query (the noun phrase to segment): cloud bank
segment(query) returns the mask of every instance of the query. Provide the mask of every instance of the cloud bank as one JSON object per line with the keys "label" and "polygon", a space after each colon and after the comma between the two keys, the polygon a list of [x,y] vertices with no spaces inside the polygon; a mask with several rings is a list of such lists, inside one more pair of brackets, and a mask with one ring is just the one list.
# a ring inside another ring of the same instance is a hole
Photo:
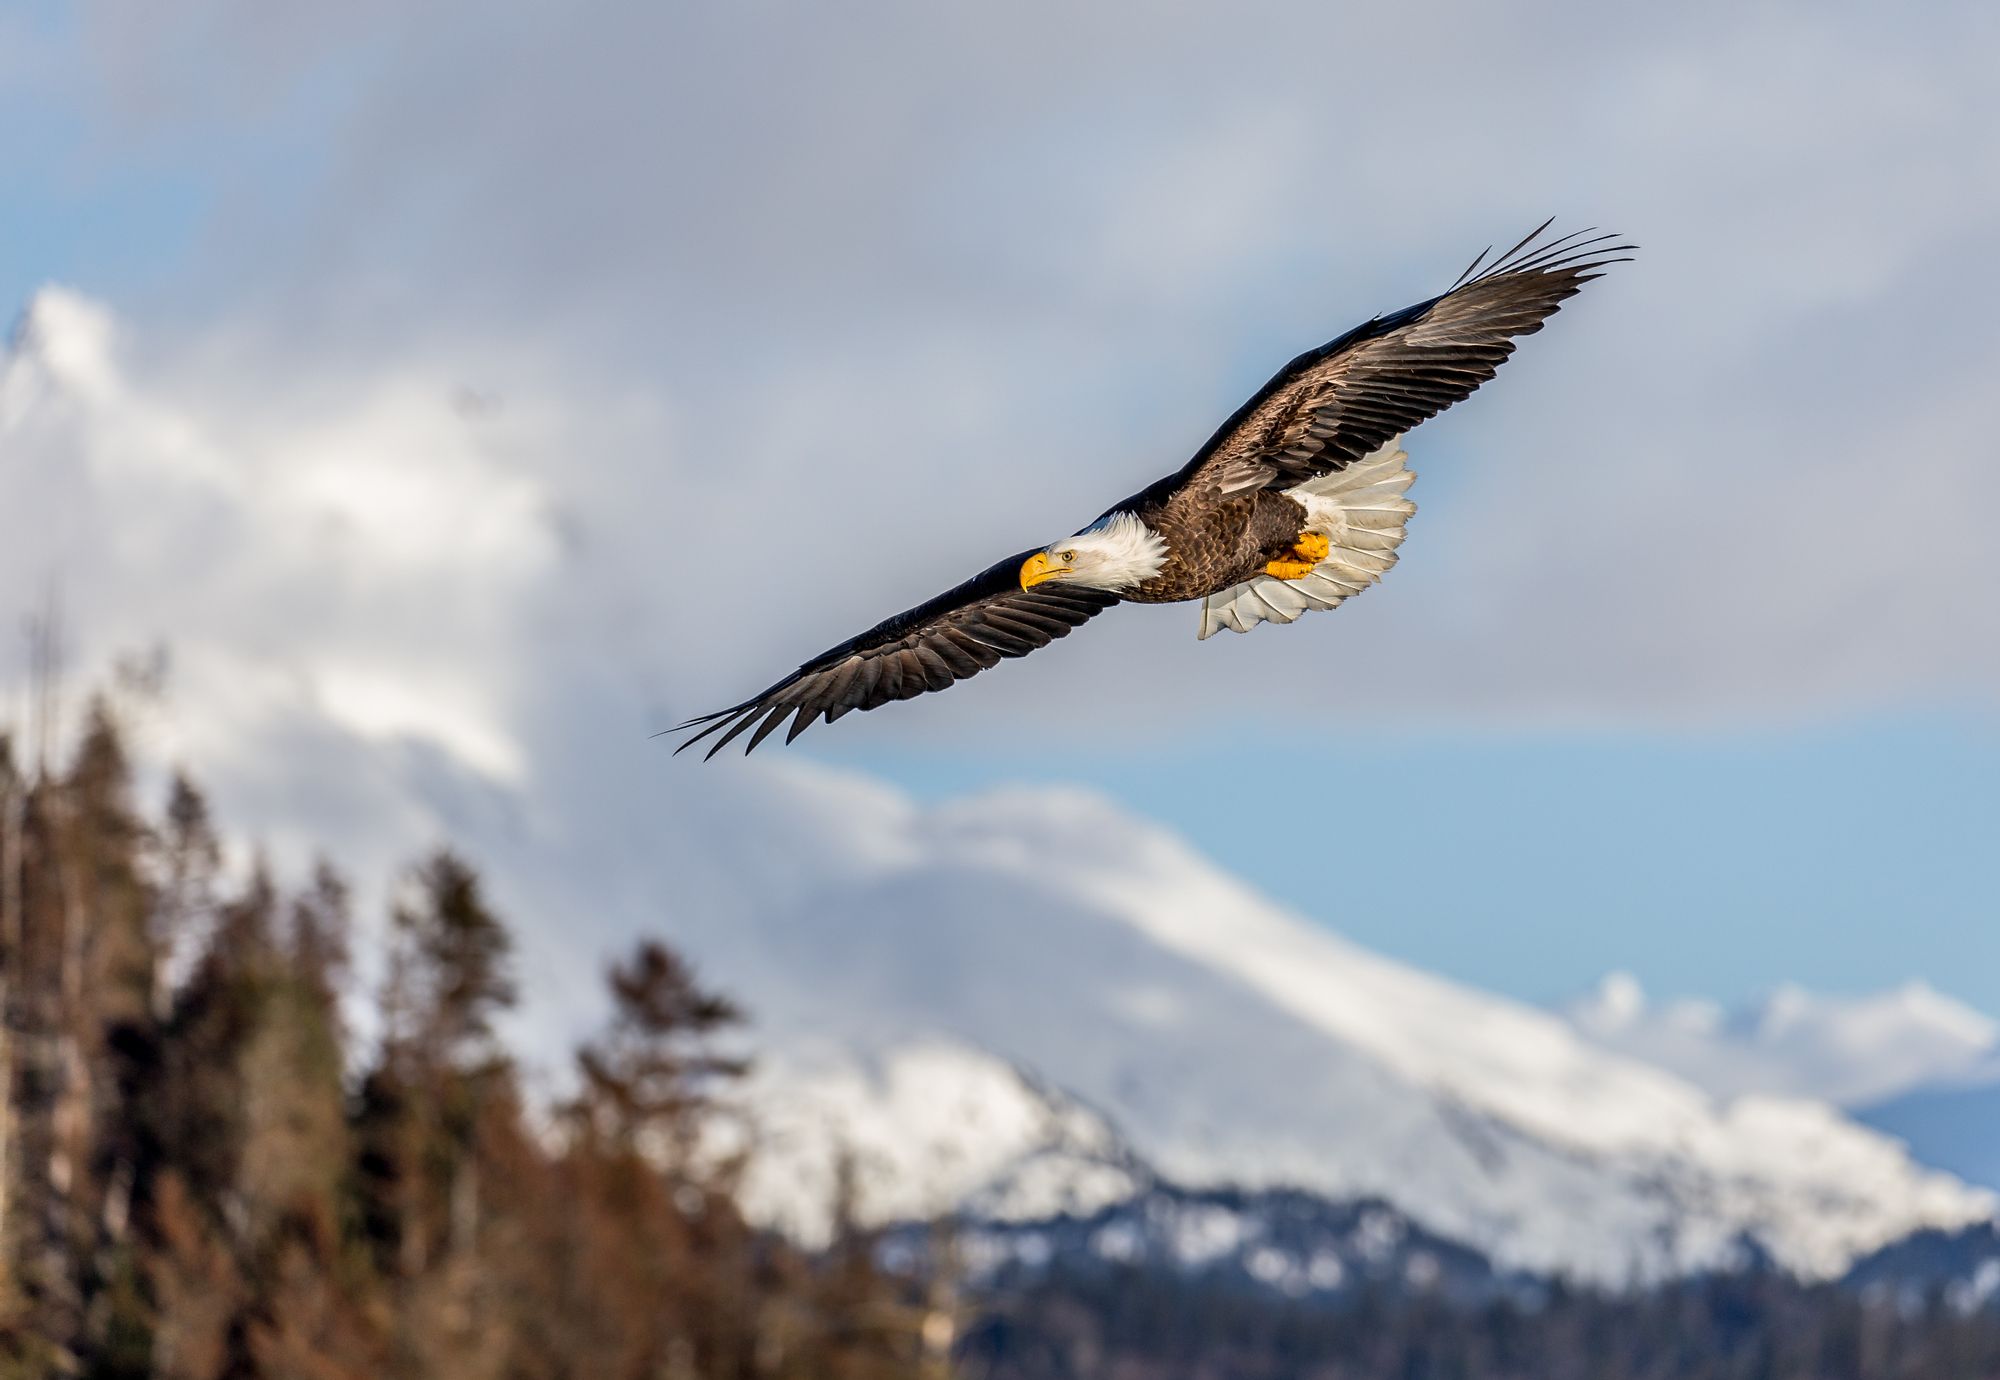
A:
{"label": "cloud bank", "polygon": [[[1489,389],[1412,438],[1420,514],[1394,577],[1338,615],[1197,647],[1187,610],[1122,610],[1066,645],[933,702],[841,724],[857,745],[1058,734],[1109,741],[1229,713],[1247,685],[1286,687],[1315,706],[1424,724],[1756,724],[1939,702],[1991,703],[2000,686],[2000,556],[1982,515],[2000,502],[1987,425],[1996,281],[1972,256],[2000,227],[2000,127],[1990,7],[1938,5],[1919,23],[1861,7],[1697,5],[1649,16],[1422,4],[1354,15],[1313,7],[867,7],[838,17],[766,6],[429,7],[418,17],[374,8],[288,18],[218,2],[171,23],[103,10],[71,36],[66,88],[88,130],[83,167],[148,157],[183,165],[206,208],[171,269],[132,300],[137,352],[158,389],[256,461],[319,475],[257,478],[272,523],[345,521],[409,590],[414,546],[499,543],[498,584],[475,597],[464,554],[433,553],[451,619],[495,658],[505,611],[563,544],[589,561],[600,623],[619,625],[616,675],[645,683],[658,722],[731,700],[820,649],[1029,542],[1061,534],[1186,455],[1279,361],[1366,316],[1436,290],[1477,247],[1542,219],[1613,224],[1646,246],[1531,341]],[[474,695],[418,597],[403,598],[382,631],[412,662],[321,677],[346,720],[425,733],[483,771],[506,767],[481,698],[548,694],[545,647],[522,635]],[[271,620],[307,627],[326,611],[301,581],[258,577]],[[490,494],[456,450],[506,458]],[[482,487],[460,527],[454,485]],[[549,523],[522,527],[532,493]]]}

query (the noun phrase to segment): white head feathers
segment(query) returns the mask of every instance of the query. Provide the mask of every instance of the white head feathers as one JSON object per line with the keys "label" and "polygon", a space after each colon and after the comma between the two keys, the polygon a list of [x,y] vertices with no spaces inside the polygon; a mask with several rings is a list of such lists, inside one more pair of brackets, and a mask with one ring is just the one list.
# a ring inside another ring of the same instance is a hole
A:
{"label": "white head feathers", "polygon": [[1128,589],[1156,576],[1167,562],[1166,540],[1130,512],[1115,511],[1067,539],[1051,544],[1045,551],[1051,571],[1060,570],[1062,577],[1077,584],[1113,591]]}

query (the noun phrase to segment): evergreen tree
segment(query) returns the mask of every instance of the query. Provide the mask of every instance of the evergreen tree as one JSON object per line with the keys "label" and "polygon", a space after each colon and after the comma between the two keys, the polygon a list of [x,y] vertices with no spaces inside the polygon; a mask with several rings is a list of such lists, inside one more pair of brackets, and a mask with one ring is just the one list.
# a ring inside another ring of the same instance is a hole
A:
{"label": "evergreen tree", "polygon": [[619,1154],[645,1148],[675,1167],[687,1164],[705,1121],[716,1111],[715,1090],[748,1072],[747,1060],[717,1052],[716,1038],[742,1022],[742,1014],[730,1000],[701,988],[681,957],[656,941],[644,941],[627,961],[613,966],[607,977],[614,1011],[605,1037],[582,1048],[577,1059],[584,1090],[573,1108],[588,1134],[600,1137]]}

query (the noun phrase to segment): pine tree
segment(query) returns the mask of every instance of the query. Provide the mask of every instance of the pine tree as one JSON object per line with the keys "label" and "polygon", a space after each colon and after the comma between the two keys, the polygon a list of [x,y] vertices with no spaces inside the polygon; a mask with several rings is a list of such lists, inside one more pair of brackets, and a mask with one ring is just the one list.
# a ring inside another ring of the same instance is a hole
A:
{"label": "pine tree", "polygon": [[474,1335],[471,1320],[480,1283],[476,1264],[484,1225],[481,1141],[507,1134],[506,1121],[520,1116],[511,1063],[497,1039],[493,1023],[515,1000],[509,965],[511,938],[485,900],[477,874],[453,853],[441,850],[414,870],[393,916],[389,981],[383,997],[385,1033],[379,1057],[363,1083],[359,1127],[364,1216],[378,1269],[395,1284],[398,1347],[405,1362],[441,1377],[485,1375],[497,1331]]}
{"label": "pine tree", "polygon": [[715,1090],[745,1075],[748,1061],[718,1052],[715,1039],[743,1022],[740,1010],[726,998],[701,988],[681,956],[656,941],[644,941],[626,962],[613,966],[607,977],[614,1010],[607,1035],[579,1051],[578,1063],[584,1089],[573,1109],[591,1135],[601,1137],[616,1154],[645,1150],[669,1170],[684,1167],[694,1153],[704,1122],[716,1111]]}
{"label": "pine tree", "polygon": [[173,773],[158,848],[161,886],[152,929],[153,945],[158,958],[154,968],[152,1004],[156,1017],[163,1021],[171,1014],[171,978],[174,959],[200,938],[214,918],[222,861],[220,841],[214,829],[206,799],[183,772]]}
{"label": "pine tree", "polygon": [[21,780],[10,767],[4,824],[8,1050],[9,1124],[7,1251],[12,1265],[9,1313],[35,1352],[57,1371],[77,1369],[92,1339],[125,1327],[122,1295],[106,1286],[129,1276],[132,1197],[146,1148],[120,1114],[131,1089],[146,1076],[156,1051],[147,1003],[152,979],[151,892],[142,867],[147,830],[131,804],[129,767],[109,708],[98,700],[90,706],[80,745],[66,773]]}

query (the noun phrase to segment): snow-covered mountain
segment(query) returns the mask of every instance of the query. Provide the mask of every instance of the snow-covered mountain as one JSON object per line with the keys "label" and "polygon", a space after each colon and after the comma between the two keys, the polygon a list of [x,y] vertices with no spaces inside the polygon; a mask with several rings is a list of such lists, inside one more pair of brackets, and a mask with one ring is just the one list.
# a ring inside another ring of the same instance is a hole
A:
{"label": "snow-covered mountain", "polygon": [[[1554,1015],[1445,982],[1363,950],[1278,908],[1171,836],[1088,794],[1021,789],[929,808],[871,786],[786,772],[822,831],[810,855],[840,861],[806,882],[789,869],[778,897],[696,917],[675,937],[761,1016],[776,1055],[765,1107],[812,1106],[819,1128],[845,1126],[882,1169],[863,1181],[885,1217],[947,1209],[970,1196],[1036,1217],[1065,1197],[1082,1211],[1114,1201],[1139,1163],[1179,1185],[1306,1189],[1333,1199],[1383,1198],[1425,1229],[1475,1247],[1503,1266],[1611,1281],[1732,1262],[1749,1241],[1801,1274],[1837,1275],[1858,1255],[1925,1225],[1953,1226],[1993,1215],[1994,1198],[1913,1164],[1900,1147],[1820,1103],[1755,1096],[1722,1103],[1675,1075],[1592,1047]],[[773,1161],[782,1212],[800,1211],[799,1184],[831,1181],[820,1149],[801,1162]],[[1338,907],[1338,867],[1329,865],[1329,909]]]}
{"label": "snow-covered mountain", "polygon": [[812,1043],[776,1052],[760,1060],[752,1087],[758,1154],[753,1157],[743,1192],[758,1217],[808,1241],[825,1235],[841,1157],[848,1158],[860,1180],[863,1212],[874,1220],[922,1220],[950,1210],[1002,1222],[1089,1215],[1142,1194],[1152,1183],[1152,1171],[1099,1115],[990,1054],[951,1040],[920,1037],[877,1052]]}

